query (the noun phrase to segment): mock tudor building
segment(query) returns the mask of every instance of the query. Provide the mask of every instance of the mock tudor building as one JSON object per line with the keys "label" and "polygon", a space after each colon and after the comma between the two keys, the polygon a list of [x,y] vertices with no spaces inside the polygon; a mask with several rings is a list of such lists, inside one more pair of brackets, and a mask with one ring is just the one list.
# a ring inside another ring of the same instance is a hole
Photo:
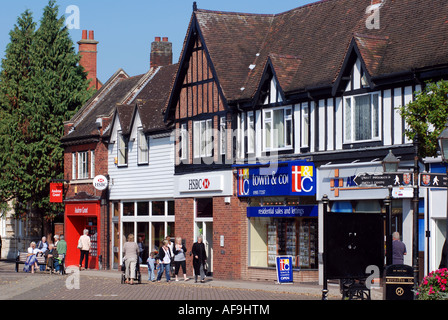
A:
{"label": "mock tudor building", "polygon": [[[446,44],[448,4],[444,1],[415,1],[328,0],[313,3],[278,14],[251,14],[203,10],[194,5],[165,119],[176,127],[175,178],[175,221],[176,235],[183,237],[190,248],[198,235],[203,235],[207,249],[207,270],[217,278],[240,279],[276,279],[274,262],[277,255],[292,255],[295,281],[316,281],[322,274],[320,254],[323,249],[322,224],[323,196],[328,195],[332,212],[367,212],[379,215],[384,213],[384,200],[388,195],[387,188],[365,189],[352,182],[355,176],[363,172],[382,173],[381,161],[391,150],[400,160],[400,171],[407,173],[413,169],[414,145],[404,134],[407,127],[397,108],[411,102],[427,81],[447,77],[448,55]],[[409,192],[398,192],[393,200],[393,230],[401,233],[409,250],[404,262],[411,266],[412,230],[412,206]],[[424,192],[420,192],[421,204],[425,203]]]}

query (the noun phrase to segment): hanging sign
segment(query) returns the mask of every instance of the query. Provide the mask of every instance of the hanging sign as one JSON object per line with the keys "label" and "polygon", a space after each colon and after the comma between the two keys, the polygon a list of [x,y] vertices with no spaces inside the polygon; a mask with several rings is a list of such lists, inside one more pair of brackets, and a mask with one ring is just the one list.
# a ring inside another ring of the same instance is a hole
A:
{"label": "hanging sign", "polygon": [[63,201],[63,184],[61,183],[50,183],[50,202],[53,203],[62,203]]}
{"label": "hanging sign", "polygon": [[101,191],[106,189],[108,185],[108,181],[106,177],[102,175],[99,175],[95,177],[93,181],[93,185],[95,188],[96,189]]}

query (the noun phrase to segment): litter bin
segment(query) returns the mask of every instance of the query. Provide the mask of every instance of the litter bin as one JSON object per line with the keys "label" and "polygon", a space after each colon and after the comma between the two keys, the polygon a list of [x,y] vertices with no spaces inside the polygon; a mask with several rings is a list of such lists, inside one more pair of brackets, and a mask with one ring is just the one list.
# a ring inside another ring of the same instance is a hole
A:
{"label": "litter bin", "polygon": [[383,298],[385,300],[413,300],[414,298],[413,288],[414,284],[413,269],[411,266],[405,265],[391,265],[386,267],[384,277],[385,282],[383,287],[384,291]]}

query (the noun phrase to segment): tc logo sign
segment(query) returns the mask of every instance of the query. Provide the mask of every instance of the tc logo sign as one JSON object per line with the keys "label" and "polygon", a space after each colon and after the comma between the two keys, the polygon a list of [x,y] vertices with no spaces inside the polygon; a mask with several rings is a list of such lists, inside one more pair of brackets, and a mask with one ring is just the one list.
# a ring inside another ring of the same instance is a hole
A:
{"label": "tc logo sign", "polygon": [[238,171],[239,179],[239,189],[238,191],[240,196],[244,196],[249,194],[249,184],[250,186],[249,177],[249,169],[247,168],[243,169],[239,169]]}
{"label": "tc logo sign", "polygon": [[314,183],[313,177],[314,173],[313,170],[313,166],[292,166],[292,182],[291,184],[292,192],[297,193],[308,193],[312,191],[314,187]]}
{"label": "tc logo sign", "polygon": [[279,270],[282,271],[286,271],[290,270],[290,259],[280,259],[279,264]]}

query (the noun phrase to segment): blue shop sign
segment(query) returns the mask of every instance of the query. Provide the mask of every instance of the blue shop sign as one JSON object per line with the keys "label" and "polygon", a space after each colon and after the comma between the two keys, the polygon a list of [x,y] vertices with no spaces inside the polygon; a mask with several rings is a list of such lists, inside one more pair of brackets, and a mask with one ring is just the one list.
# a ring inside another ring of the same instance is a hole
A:
{"label": "blue shop sign", "polygon": [[269,196],[314,196],[316,193],[316,180],[314,164],[310,162],[298,161],[293,162],[281,163],[267,166],[261,166],[249,167],[238,166],[238,197],[244,197]]}
{"label": "blue shop sign", "polygon": [[255,207],[247,207],[247,217],[275,217],[279,218],[298,217],[318,217],[318,205],[299,205],[297,206],[277,206]]}

